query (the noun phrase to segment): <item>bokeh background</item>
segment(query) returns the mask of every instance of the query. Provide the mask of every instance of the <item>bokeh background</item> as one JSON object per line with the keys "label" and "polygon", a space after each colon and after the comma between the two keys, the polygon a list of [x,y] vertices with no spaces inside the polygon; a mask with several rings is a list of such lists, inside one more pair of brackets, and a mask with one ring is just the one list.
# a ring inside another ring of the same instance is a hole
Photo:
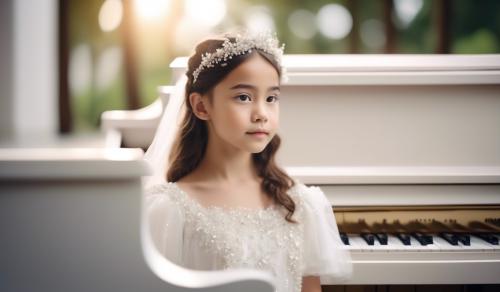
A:
{"label": "bokeh background", "polygon": [[[1,4],[8,9],[25,11],[12,27],[27,25],[28,18],[42,12],[48,2],[53,6],[47,13],[52,13],[56,29],[54,45],[57,52],[55,62],[58,67],[54,69],[56,89],[54,118],[58,134],[95,132],[99,129],[101,112],[114,109],[137,109],[152,103],[157,97],[157,86],[171,84],[171,72],[169,65],[176,57],[189,55],[194,45],[204,37],[239,28],[254,30],[270,29],[276,32],[281,41],[286,44],[285,54],[495,54],[500,52],[500,1],[494,0],[278,0],[271,1],[249,0],[71,0],[16,1],[8,0],[9,5]],[[23,79],[30,70],[27,65],[26,74],[15,78]],[[3,17],[10,17],[4,9]],[[20,58],[26,58],[30,53],[25,53]],[[8,54],[2,61],[9,62]],[[34,112],[28,113],[24,116],[34,116]],[[19,53],[15,47],[13,55]],[[13,34],[14,42],[18,33]]]}

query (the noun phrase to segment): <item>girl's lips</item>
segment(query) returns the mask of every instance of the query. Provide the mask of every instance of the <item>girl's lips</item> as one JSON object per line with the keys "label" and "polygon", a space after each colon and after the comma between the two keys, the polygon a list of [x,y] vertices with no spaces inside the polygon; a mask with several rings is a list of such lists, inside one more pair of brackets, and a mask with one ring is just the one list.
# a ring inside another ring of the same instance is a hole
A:
{"label": "girl's lips", "polygon": [[253,137],[259,138],[263,138],[267,136],[269,134],[266,132],[247,132],[247,134],[251,135]]}
{"label": "girl's lips", "polygon": [[270,133],[263,129],[262,130],[260,129],[257,130],[256,130],[245,132],[248,134],[266,134],[266,135]]}

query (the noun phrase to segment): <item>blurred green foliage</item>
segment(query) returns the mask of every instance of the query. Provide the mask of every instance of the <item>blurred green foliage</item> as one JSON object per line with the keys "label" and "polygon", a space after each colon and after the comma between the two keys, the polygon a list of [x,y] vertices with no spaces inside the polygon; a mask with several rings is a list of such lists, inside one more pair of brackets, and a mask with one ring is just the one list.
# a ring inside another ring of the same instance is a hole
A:
{"label": "blurred green foliage", "polygon": [[[123,63],[120,72],[106,88],[98,89],[96,77],[96,65],[98,57],[102,55],[104,50],[112,46],[123,46],[123,40],[120,28],[110,32],[104,32],[99,28],[98,19],[99,11],[104,0],[69,0],[70,4],[70,49],[83,44],[90,48],[91,76],[88,88],[72,95],[71,100],[76,131],[95,131],[99,126],[100,115],[103,111],[115,109],[125,109],[125,93]],[[273,1],[257,0],[226,0],[228,21],[217,27],[218,31],[228,29],[227,24],[242,25],[247,10],[241,8],[259,5],[268,7],[275,24],[279,39],[286,44],[286,54],[302,53],[321,54],[350,53],[349,48],[351,38],[360,36],[352,33],[340,40],[328,39],[318,32],[309,40],[300,39],[288,28],[288,16],[297,9],[305,9],[315,14],[326,4],[337,3],[349,8],[354,3],[347,0],[328,1],[324,0],[277,0]],[[453,0],[452,4],[451,19],[451,53],[484,54],[500,52],[500,1],[490,0],[475,1],[471,0]],[[189,51],[180,49],[172,31],[176,26],[176,19],[173,18],[148,29],[148,33],[136,32],[137,49],[139,65],[138,72],[142,107],[157,99],[156,87],[171,83],[169,64],[175,57],[189,55]],[[410,24],[405,29],[396,25],[397,53],[431,53],[435,51],[437,34],[434,19],[434,0],[423,0],[423,6]],[[384,23],[382,0],[356,0],[356,17],[353,21],[358,26],[366,20],[374,19]],[[383,53],[383,48],[371,48],[359,41],[357,53]],[[171,0],[179,4],[183,0]]]}

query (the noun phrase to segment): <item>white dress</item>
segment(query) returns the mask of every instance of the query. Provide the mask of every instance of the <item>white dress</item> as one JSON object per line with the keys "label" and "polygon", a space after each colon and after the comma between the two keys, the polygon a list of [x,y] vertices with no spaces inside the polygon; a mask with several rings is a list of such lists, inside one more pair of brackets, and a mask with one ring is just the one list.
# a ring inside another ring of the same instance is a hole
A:
{"label": "white dress", "polygon": [[153,241],[161,254],[171,261],[186,268],[201,270],[213,270],[233,268],[254,268],[269,271],[275,276],[278,292],[301,291],[302,276],[321,276],[321,282],[339,283],[350,277],[352,269],[350,256],[340,239],[331,205],[319,187],[309,187],[297,182],[288,193],[296,204],[296,210],[292,218],[299,224],[291,223],[285,220],[286,210],[281,206],[273,205],[265,209],[231,208],[212,206],[207,208],[188,195],[174,183],[159,184],[146,189],[146,208]]}

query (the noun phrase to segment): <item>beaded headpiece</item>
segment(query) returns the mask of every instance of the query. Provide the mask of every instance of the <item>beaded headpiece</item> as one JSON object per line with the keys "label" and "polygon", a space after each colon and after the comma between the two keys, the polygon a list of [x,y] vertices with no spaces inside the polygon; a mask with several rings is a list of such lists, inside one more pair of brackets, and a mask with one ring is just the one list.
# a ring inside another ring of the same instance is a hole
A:
{"label": "beaded headpiece", "polygon": [[200,64],[193,73],[193,84],[197,81],[199,74],[205,69],[214,67],[219,64],[221,67],[227,66],[227,61],[235,56],[236,56],[252,52],[252,49],[258,49],[272,55],[281,68],[282,57],[284,49],[284,43],[280,47],[276,36],[268,32],[258,34],[254,35],[244,34],[246,35],[236,35],[234,41],[232,41],[228,38],[225,39],[221,47],[214,52],[208,52],[202,55],[202,59]]}

